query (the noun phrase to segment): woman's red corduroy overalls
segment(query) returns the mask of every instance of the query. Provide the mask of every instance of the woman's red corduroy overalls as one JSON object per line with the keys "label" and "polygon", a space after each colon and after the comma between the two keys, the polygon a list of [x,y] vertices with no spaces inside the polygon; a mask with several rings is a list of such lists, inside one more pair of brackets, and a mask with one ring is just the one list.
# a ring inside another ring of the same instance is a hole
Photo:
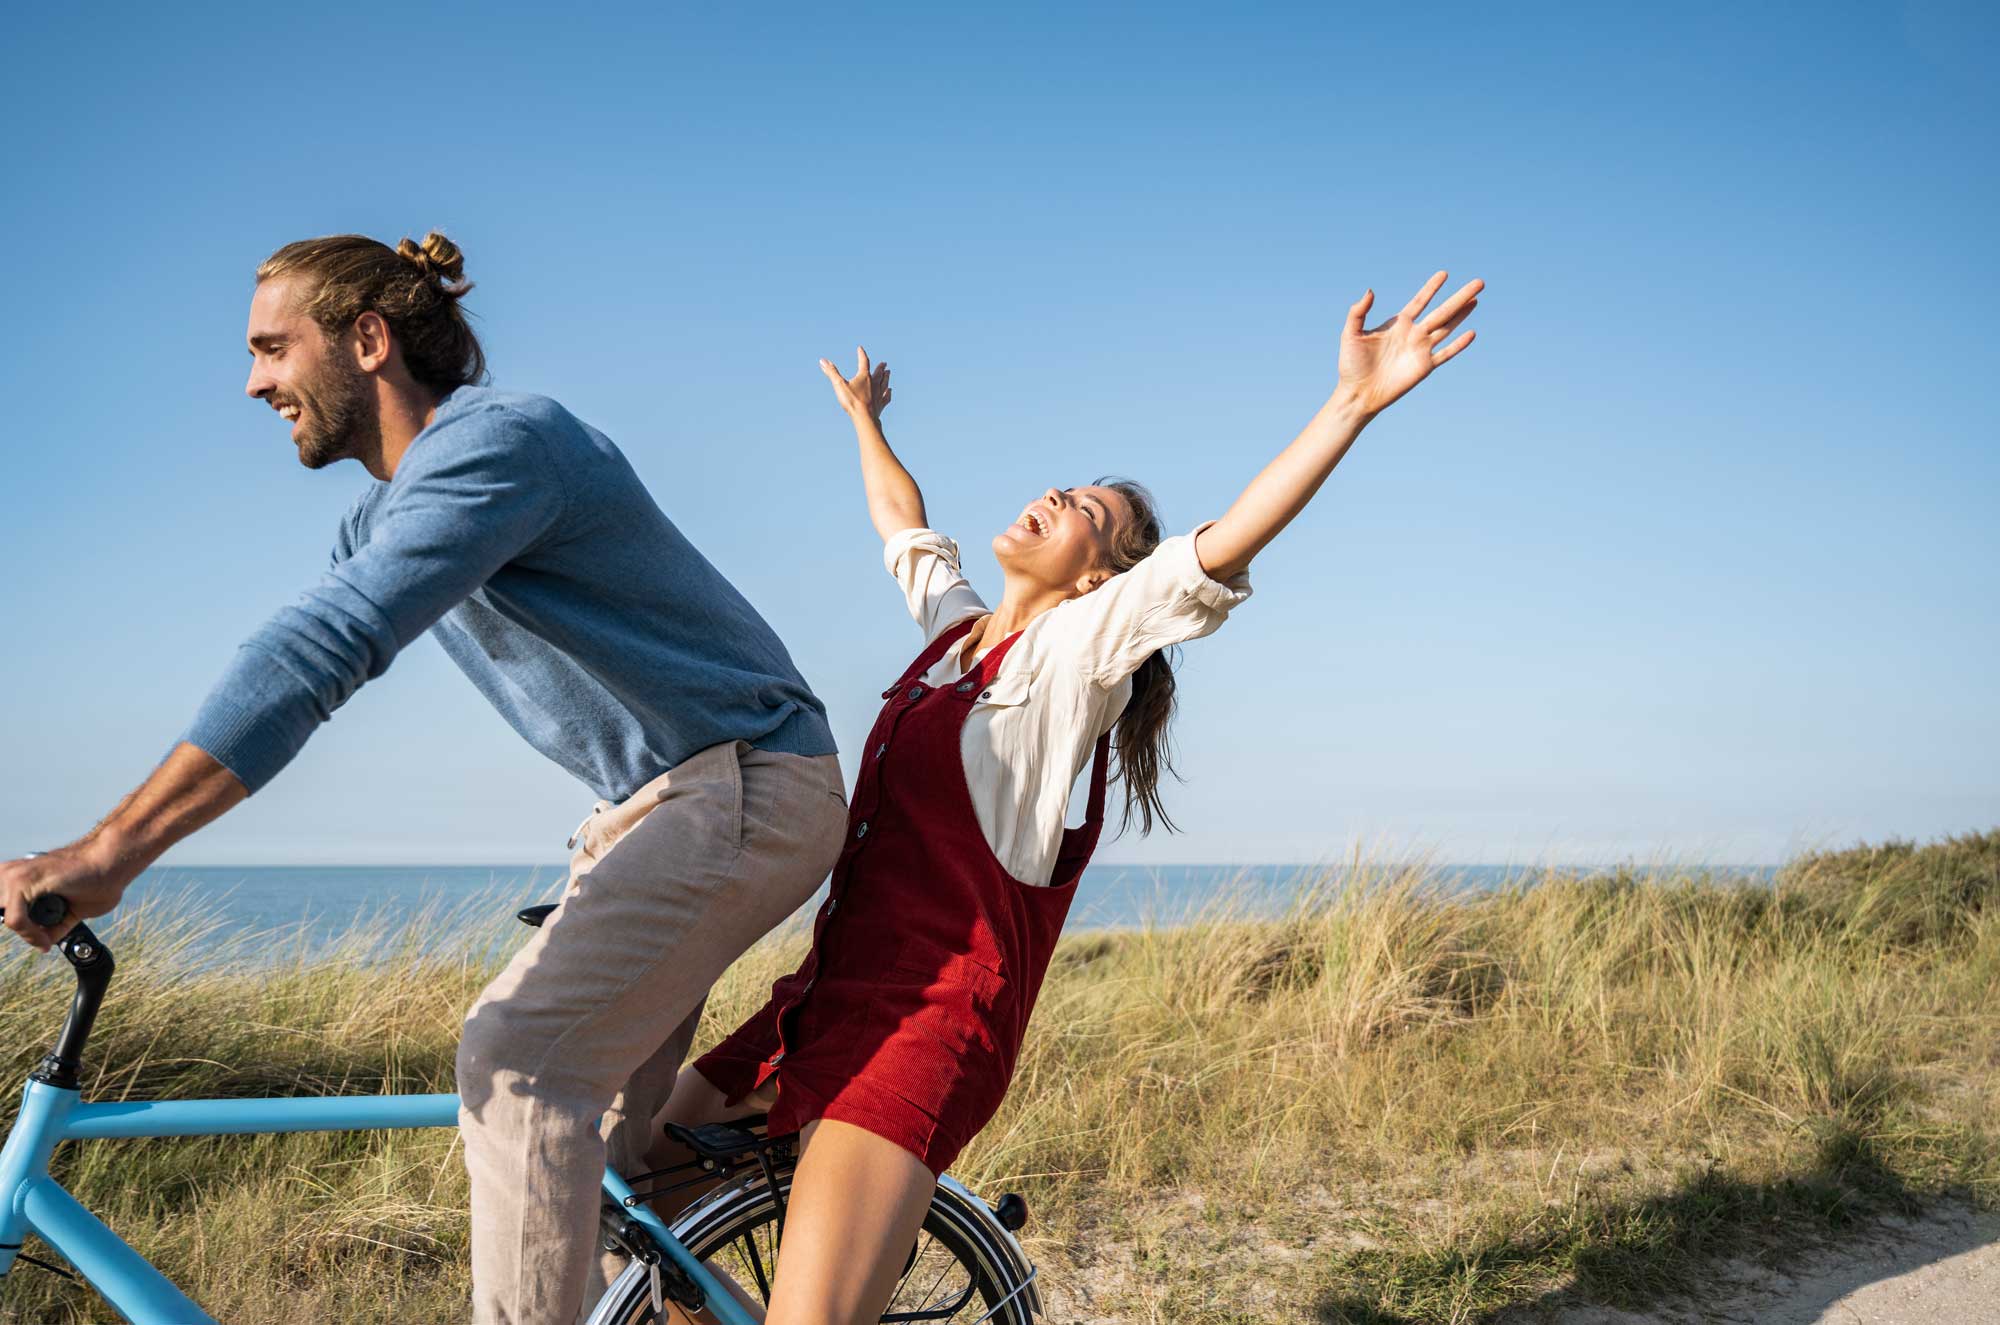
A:
{"label": "woman's red corduroy overalls", "polygon": [[1032,1009],[1079,878],[1101,834],[1110,735],[1096,743],[1085,823],[1065,830],[1049,886],[1028,886],[1008,875],[979,828],[961,757],[961,729],[1019,635],[1009,636],[954,685],[931,686],[923,675],[972,628],[970,619],[938,635],[889,691],[866,744],[851,801],[847,840],[817,921],[812,948],[799,970],[775,983],[769,1003],[695,1064],[733,1102],[776,1076],[779,1092],[768,1123],[773,1136],[794,1132],[816,1118],[840,1119],[896,1142],[940,1174],[996,1111],[1008,1087]]}

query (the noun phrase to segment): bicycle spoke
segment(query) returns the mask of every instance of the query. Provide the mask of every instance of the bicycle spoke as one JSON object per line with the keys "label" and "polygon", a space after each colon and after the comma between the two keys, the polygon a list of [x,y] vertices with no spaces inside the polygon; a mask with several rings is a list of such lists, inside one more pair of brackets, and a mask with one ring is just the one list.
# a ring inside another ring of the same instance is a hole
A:
{"label": "bicycle spoke", "polygon": [[892,1311],[900,1300],[922,1258],[922,1252],[932,1238],[927,1230],[919,1230],[925,1241],[918,1244],[911,1253],[906,1268],[898,1280],[889,1302],[885,1308],[885,1312]]}
{"label": "bicycle spoke", "polygon": [[[959,1325],[1028,1325],[1031,1317],[1022,1297],[1034,1275],[1019,1273],[1011,1263],[991,1260],[970,1222],[974,1213],[941,1189],[936,1207],[917,1236],[881,1321],[886,1325],[927,1325],[931,1322],[955,1322]],[[726,1261],[747,1302],[759,1297],[769,1305],[780,1249],[778,1205],[766,1186],[750,1185],[732,1202],[710,1210],[685,1234],[688,1248],[720,1270]]]}
{"label": "bicycle spoke", "polygon": [[771,1288],[761,1258],[758,1254],[754,1239],[755,1230],[745,1232],[742,1240],[749,1253],[749,1263],[761,1296],[768,1307],[771,1296]]}
{"label": "bicycle spoke", "polygon": [[[943,1262],[936,1277],[917,1305],[919,1309],[927,1307],[931,1301],[938,1285],[957,1263],[949,1258],[941,1258]],[[935,1238],[926,1233],[926,1245],[935,1246]],[[920,1249],[918,1257],[918,1264],[922,1264],[922,1253]],[[905,1282],[908,1282],[909,1276],[905,1276]]]}
{"label": "bicycle spoke", "polygon": [[[895,1296],[881,1318],[886,1323],[955,1320],[976,1295],[977,1285],[968,1268],[946,1249],[926,1230],[926,1241],[913,1253],[911,1267],[900,1282]],[[926,1252],[932,1252],[941,1266],[922,1295],[922,1300],[898,1310],[897,1304],[910,1284],[919,1280]],[[965,1272],[964,1282],[945,1291],[946,1301],[939,1303],[939,1289],[955,1268]]]}

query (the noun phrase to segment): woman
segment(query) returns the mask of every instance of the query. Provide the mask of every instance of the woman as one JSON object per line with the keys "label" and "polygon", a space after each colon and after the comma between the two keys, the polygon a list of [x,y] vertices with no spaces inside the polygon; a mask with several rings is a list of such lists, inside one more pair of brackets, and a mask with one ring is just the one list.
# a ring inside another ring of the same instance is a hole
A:
{"label": "woman", "polygon": [[[1369,420],[1472,342],[1471,330],[1445,343],[1475,307],[1484,283],[1472,280],[1425,317],[1447,274],[1439,271],[1391,321],[1364,330],[1372,290],[1350,308],[1340,344],[1338,388],[1312,421],[1218,519],[1164,542],[1149,497],[1135,485],[1118,481],[1045,492],[992,541],[1005,581],[999,605],[989,610],[960,574],[956,545],[928,528],[921,494],[884,439],[878,417],[890,398],[888,367],[861,360],[852,380],[820,361],[857,434],[870,514],[927,645],[891,687],[861,756],[844,847],[804,965],[776,984],[768,1005],[683,1073],[661,1120],[697,1124],[767,1108],[772,1135],[803,1132],[768,1322],[875,1321],[888,1301],[941,1173],[997,1108],[1010,1080],[1027,1021],[1078,879],[1099,837],[1114,731],[1127,820],[1166,821],[1157,791],[1174,683],[1165,649],[1212,632],[1249,593],[1250,560],[1302,510]],[[1072,783],[1090,765],[1088,812],[1081,828],[1062,826]]]}

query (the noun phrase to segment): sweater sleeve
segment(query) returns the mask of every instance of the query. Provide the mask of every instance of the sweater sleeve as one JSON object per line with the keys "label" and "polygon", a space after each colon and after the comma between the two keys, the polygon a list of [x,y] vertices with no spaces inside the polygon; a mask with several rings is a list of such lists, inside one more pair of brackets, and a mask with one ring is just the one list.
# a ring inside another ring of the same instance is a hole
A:
{"label": "sweater sleeve", "polygon": [[564,507],[560,477],[529,421],[501,407],[472,410],[421,436],[411,447],[376,508],[362,542],[344,526],[335,547],[335,564],[297,602],[281,610],[245,641],[182,737],[230,769],[254,794],[302,749],[312,731],[367,681],[383,674],[397,653],[552,529]]}

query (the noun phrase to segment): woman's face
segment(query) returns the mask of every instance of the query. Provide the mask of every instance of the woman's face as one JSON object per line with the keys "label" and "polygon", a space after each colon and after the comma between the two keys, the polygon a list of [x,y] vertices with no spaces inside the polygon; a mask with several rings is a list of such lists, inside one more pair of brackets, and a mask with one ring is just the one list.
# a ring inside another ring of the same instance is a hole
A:
{"label": "woman's face", "polygon": [[994,537],[992,548],[1004,571],[1030,579],[1049,588],[1073,589],[1078,594],[1090,591],[1110,575],[1109,563],[1115,534],[1132,515],[1125,497],[1110,488],[1086,486],[1062,490],[1052,488],[1024,509],[1018,520]]}

